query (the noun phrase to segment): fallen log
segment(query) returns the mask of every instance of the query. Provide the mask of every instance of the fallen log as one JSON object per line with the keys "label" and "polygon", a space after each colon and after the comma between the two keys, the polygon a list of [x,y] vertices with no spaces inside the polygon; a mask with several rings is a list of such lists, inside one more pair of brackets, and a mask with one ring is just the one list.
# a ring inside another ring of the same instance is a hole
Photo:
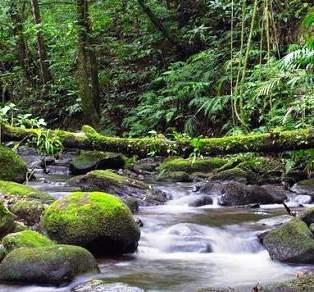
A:
{"label": "fallen log", "polygon": [[[149,156],[150,154],[165,156],[176,155],[186,157],[194,152],[204,156],[212,156],[250,152],[273,153],[314,148],[314,129],[303,129],[288,131],[265,133],[255,133],[246,135],[230,136],[219,138],[181,139],[178,141],[172,141],[159,136],[140,138],[132,138],[110,137],[102,135],[89,126],[83,126],[81,132],[76,133],[60,130],[50,130],[54,135],[58,136],[65,148],[74,148],[90,150],[98,150],[116,152],[143,157]],[[26,129],[14,127],[4,124],[2,127],[2,141],[19,141],[35,137],[42,131],[48,130],[30,129]]]}

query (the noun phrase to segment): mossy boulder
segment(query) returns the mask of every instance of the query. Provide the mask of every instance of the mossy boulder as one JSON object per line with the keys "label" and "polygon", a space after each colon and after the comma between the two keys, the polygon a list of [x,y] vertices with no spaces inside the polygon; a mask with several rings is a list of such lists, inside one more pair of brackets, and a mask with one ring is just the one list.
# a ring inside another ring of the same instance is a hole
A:
{"label": "mossy boulder", "polygon": [[214,158],[198,159],[194,160],[190,158],[189,159],[177,158],[167,158],[160,166],[160,171],[163,172],[167,172],[182,171],[191,174],[191,173],[200,172],[210,172],[215,170],[221,167],[227,163],[228,162],[226,159],[218,158]]}
{"label": "mossy boulder", "polygon": [[0,194],[4,199],[17,200],[25,199],[28,200],[37,200],[43,203],[50,203],[54,201],[55,199],[47,193],[40,191],[37,190],[29,186],[12,182],[4,181],[0,181]]}
{"label": "mossy boulder", "polygon": [[29,230],[25,230],[27,231],[23,231],[9,234],[2,239],[2,243],[5,248],[8,252],[10,252],[15,249],[23,247],[33,248],[49,246],[54,245],[55,243],[45,236],[37,232]]}
{"label": "mossy boulder", "polygon": [[235,181],[243,183],[247,183],[250,177],[250,172],[244,170],[238,167],[235,167],[235,168],[224,170],[217,173],[211,177],[211,180],[218,181]]}
{"label": "mossy boulder", "polygon": [[166,195],[151,187],[147,184],[138,180],[117,174],[111,170],[94,170],[82,176],[75,177],[69,180],[68,183],[71,186],[76,186],[80,187],[84,191],[90,191],[95,192],[99,191],[117,195],[118,196],[124,198],[130,197],[134,198],[138,200],[139,204],[144,205],[155,205],[163,203],[167,200]]}
{"label": "mossy boulder", "polygon": [[70,173],[77,175],[84,174],[90,171],[97,169],[117,169],[124,168],[127,160],[126,157],[121,154],[108,152],[94,151],[81,151],[80,155],[75,157],[70,164]]}
{"label": "mossy boulder", "polygon": [[0,280],[5,282],[53,285],[61,285],[72,281],[74,277],[85,273],[98,272],[98,267],[95,258],[85,249],[77,246],[63,245],[52,245],[52,246],[33,248],[18,248],[9,253],[0,264]]}
{"label": "mossy boulder", "polygon": [[172,172],[163,172],[158,175],[157,178],[158,181],[175,182],[191,182],[193,181],[193,177],[189,174],[183,171],[174,171]]}
{"label": "mossy boulder", "polygon": [[0,145],[0,180],[4,180],[17,182],[21,183],[25,181],[27,171],[27,167],[26,164],[15,152],[8,148],[4,147]]}
{"label": "mossy boulder", "polygon": [[295,218],[290,221],[271,231],[263,237],[263,244],[268,251],[272,259],[284,262],[306,264],[314,264],[314,240],[313,235],[306,224],[300,219]]}
{"label": "mossy boulder", "polygon": [[131,253],[136,251],[140,235],[139,229],[128,207],[117,197],[104,193],[95,192],[89,193],[77,192],[69,195],[55,202],[47,208],[44,214],[42,223],[50,238],[60,243],[72,244],[85,247],[95,254],[100,255]]}
{"label": "mossy boulder", "polygon": [[9,207],[10,211],[15,215],[19,218],[18,219],[24,222],[28,225],[33,225],[37,223],[39,223],[41,215],[45,209],[45,205],[39,201],[35,200],[18,200],[13,204]]}
{"label": "mossy boulder", "polygon": [[2,202],[0,202],[0,239],[1,239],[6,235],[15,230],[16,224],[15,224],[13,215],[5,208]]}

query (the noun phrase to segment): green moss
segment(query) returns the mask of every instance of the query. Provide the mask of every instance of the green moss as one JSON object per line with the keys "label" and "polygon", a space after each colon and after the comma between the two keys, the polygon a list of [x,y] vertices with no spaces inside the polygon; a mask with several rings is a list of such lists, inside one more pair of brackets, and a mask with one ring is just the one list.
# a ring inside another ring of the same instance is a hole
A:
{"label": "green moss", "polygon": [[13,151],[8,148],[4,147],[0,145],[0,180],[14,181],[18,182],[22,182],[25,180],[27,169],[26,163]]}
{"label": "green moss", "polygon": [[7,234],[11,232],[15,229],[15,224],[13,216],[4,206],[2,202],[0,202],[0,239]]}
{"label": "green moss", "polygon": [[88,193],[76,192],[55,202],[47,208],[44,214],[42,222],[44,227],[48,233],[49,237],[61,243],[67,243],[85,246],[92,241],[101,238],[110,238],[116,240],[133,240],[137,241],[139,238],[139,231],[128,207],[117,197],[105,193],[95,192]]}
{"label": "green moss", "polygon": [[22,198],[32,199],[36,199],[42,202],[51,202],[55,200],[53,197],[48,194],[44,192],[39,191],[29,186],[24,185],[12,182],[4,181],[0,181],[0,194],[3,194],[9,196],[14,196]]}
{"label": "green moss", "polygon": [[45,236],[37,232],[29,230],[25,230],[27,231],[16,232],[18,233],[12,233],[8,235],[3,238],[2,243],[5,248],[9,252],[15,249],[23,247],[27,247],[32,248],[48,246],[50,246],[56,244]]}
{"label": "green moss", "polygon": [[312,274],[302,276],[297,278],[298,279],[291,280],[265,289],[265,291],[269,291],[270,292],[274,291],[293,292],[311,292],[313,291],[314,283],[314,274],[310,273]]}
{"label": "green moss", "polygon": [[4,245],[0,245],[0,264],[2,260],[3,260],[7,253],[6,249],[2,246]]}
{"label": "green moss", "polygon": [[191,176],[187,173],[183,171],[175,171],[171,172],[163,172],[158,175],[157,180],[161,181],[178,182],[192,182],[193,180],[192,176]]}
{"label": "green moss", "polygon": [[58,285],[72,281],[74,277],[84,273],[99,271],[95,258],[85,249],[77,246],[61,245],[54,245],[50,246],[33,248],[18,248],[9,253],[4,259],[0,265],[0,281],[10,282],[48,284]]}
{"label": "green moss", "polygon": [[219,172],[212,177],[213,180],[232,180],[241,181],[245,181],[250,174],[242,169],[238,167],[235,167],[235,168],[224,170]]}
{"label": "green moss", "polygon": [[276,228],[268,233],[263,240],[264,245],[268,250],[272,258],[277,260],[289,262],[302,263],[309,263],[313,262],[314,244],[313,235],[306,224],[298,218],[295,218],[290,221],[277,228]]}
{"label": "green moss", "polygon": [[221,167],[228,162],[227,161],[227,160],[219,158],[214,158],[198,159],[194,161],[193,159],[172,158],[169,158],[162,163],[160,167],[160,170],[164,172],[164,171],[168,172],[173,171],[183,171],[188,173],[199,172],[209,172]]}

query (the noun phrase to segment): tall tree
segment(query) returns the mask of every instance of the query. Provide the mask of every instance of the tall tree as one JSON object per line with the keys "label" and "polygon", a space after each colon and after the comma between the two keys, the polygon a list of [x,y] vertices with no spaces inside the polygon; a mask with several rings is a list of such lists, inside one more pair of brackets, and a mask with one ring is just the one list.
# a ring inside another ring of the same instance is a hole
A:
{"label": "tall tree", "polygon": [[48,83],[52,81],[52,76],[49,67],[48,57],[47,50],[45,42],[45,40],[42,28],[42,22],[39,4],[38,0],[31,0],[32,8],[32,10],[34,21],[37,27],[37,47],[38,55],[39,59],[38,59],[40,67],[41,79],[43,85],[47,85]]}
{"label": "tall tree", "polygon": [[[20,1],[12,0],[10,3],[10,7],[9,12],[12,23],[13,31],[14,36],[16,40],[16,53],[17,59],[26,79],[30,84],[32,81],[32,73],[30,67],[30,63],[29,56],[26,39],[25,38],[23,28],[23,18],[21,14],[24,11],[26,2],[24,0]],[[18,4],[21,4],[21,10],[20,12]]]}
{"label": "tall tree", "polygon": [[97,57],[91,39],[91,32],[92,34],[91,23],[89,13],[88,0],[76,0],[77,8],[78,39],[78,47],[79,87],[82,104],[82,108],[84,116],[84,122],[91,123],[89,124],[97,125],[99,118],[99,83],[98,74]]}

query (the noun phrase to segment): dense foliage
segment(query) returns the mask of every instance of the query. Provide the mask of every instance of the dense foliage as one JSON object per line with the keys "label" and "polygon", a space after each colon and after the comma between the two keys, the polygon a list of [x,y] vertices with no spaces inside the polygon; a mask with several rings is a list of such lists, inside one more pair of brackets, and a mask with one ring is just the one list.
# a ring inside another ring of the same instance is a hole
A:
{"label": "dense foliage", "polygon": [[[16,103],[25,113],[43,117],[51,126],[76,128],[85,122],[97,124],[98,128],[107,133],[129,136],[142,136],[153,130],[167,134],[183,132],[190,136],[211,135],[251,131],[264,131],[275,128],[300,128],[314,124],[314,93],[313,88],[314,42],[313,38],[314,20],[313,6],[310,0],[277,1],[273,0],[244,0],[240,1],[224,0],[182,1],[178,0],[82,1],[53,1],[3,0],[0,4],[0,80],[1,103]],[[35,127],[43,121],[33,119],[29,127]],[[19,114],[15,122],[23,124],[23,115]],[[40,19],[33,14],[37,3]],[[28,121],[31,116],[24,116]],[[85,5],[81,11],[80,4]]]}

